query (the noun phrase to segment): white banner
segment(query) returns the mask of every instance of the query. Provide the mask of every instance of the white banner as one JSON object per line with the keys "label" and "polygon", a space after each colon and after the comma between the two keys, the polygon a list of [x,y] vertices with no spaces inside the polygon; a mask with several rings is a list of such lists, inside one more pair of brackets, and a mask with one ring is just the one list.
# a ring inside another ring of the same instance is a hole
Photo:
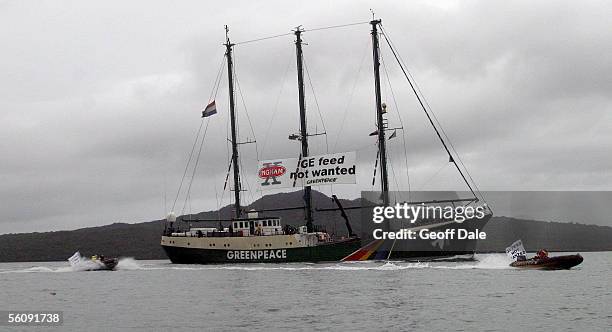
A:
{"label": "white banner", "polygon": [[325,155],[311,156],[302,159],[294,158],[260,161],[258,169],[259,185],[259,189],[271,189],[310,186],[338,184],[352,184],[356,183],[356,152],[346,152]]}
{"label": "white banner", "polygon": [[526,252],[524,248],[521,240],[518,240],[511,245],[511,246],[506,248],[506,253],[511,259],[516,260],[518,256],[526,256]]}
{"label": "white banner", "polygon": [[71,266],[74,266],[79,264],[81,260],[81,256],[79,251],[75,252],[68,260],[69,261]]}

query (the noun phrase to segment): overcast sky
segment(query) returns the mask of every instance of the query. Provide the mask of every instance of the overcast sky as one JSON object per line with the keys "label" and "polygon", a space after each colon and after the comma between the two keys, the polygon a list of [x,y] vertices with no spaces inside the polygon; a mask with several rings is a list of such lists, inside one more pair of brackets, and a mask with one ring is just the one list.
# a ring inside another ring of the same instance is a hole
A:
{"label": "overcast sky", "polygon": [[[249,1],[0,1],[0,120],[3,126],[0,136],[0,233],[71,229],[118,222],[138,222],[162,218],[171,208],[195,134],[201,122],[200,113],[208,101],[223,57],[224,25],[229,25],[232,40],[237,42],[290,32],[298,24],[308,29],[370,20],[373,8],[481,190],[612,190],[612,28],[612,3],[601,1],[372,1]],[[309,131],[328,133],[311,139],[311,153],[358,151],[359,186],[335,186],[334,192],[353,198],[370,188],[376,150],[373,138],[367,135],[375,129],[370,26],[363,24],[345,28],[304,32],[304,55],[312,86],[306,85]],[[235,46],[236,72],[241,94],[237,94],[241,139],[254,138],[259,143],[241,146],[245,187],[254,187],[257,160],[298,156],[299,145],[285,138],[299,127],[293,35]],[[383,99],[389,106],[390,126],[404,126],[411,189],[464,189],[384,43]],[[221,194],[227,163],[227,83],[225,71],[216,97],[219,114],[207,119],[210,123],[186,211],[210,210],[229,202],[230,193]],[[388,143],[393,167],[392,189],[408,189],[401,135]],[[261,196],[253,191],[244,194],[247,202]],[[182,196],[174,210],[181,213],[185,204]]]}

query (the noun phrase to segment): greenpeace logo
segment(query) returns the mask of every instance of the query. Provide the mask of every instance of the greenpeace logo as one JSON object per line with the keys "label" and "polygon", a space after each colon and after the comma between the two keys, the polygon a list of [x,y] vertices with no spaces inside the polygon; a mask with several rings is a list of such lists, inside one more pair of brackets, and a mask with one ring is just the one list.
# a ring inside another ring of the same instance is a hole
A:
{"label": "greenpeace logo", "polygon": [[233,250],[227,252],[227,260],[258,260],[283,259],[287,259],[287,254],[285,249],[280,250],[257,250],[253,251],[243,250]]}

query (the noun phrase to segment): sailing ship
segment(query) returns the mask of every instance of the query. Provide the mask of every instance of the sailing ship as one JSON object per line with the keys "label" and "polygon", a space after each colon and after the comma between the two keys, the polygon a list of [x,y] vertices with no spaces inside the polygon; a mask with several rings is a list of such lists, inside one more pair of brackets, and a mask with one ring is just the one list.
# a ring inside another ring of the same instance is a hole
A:
{"label": "sailing ship", "polygon": [[[265,214],[271,212],[296,208],[283,208],[246,211],[241,204],[241,186],[239,154],[235,110],[232,54],[234,45],[230,41],[226,27],[225,55],[228,77],[231,156],[230,166],[233,174],[233,216],[228,219],[181,219],[189,222],[190,226],[187,230],[179,230],[175,225],[178,219],[173,213],[169,213],[161,241],[161,245],[172,262],[186,264],[280,262],[301,262],[346,261],[382,259],[421,259],[445,257],[474,253],[476,240],[452,241],[414,241],[364,240],[372,236],[362,229],[361,236],[356,235],[344,210],[354,209],[371,210],[372,205],[389,206],[398,202],[390,202],[386,142],[394,134],[387,136],[388,131],[402,130],[404,128],[389,128],[386,116],[387,111],[381,95],[379,40],[379,27],[382,31],[381,20],[374,19],[369,22],[371,29],[376,115],[376,131],[369,136],[376,136],[378,152],[375,169],[380,168],[380,190],[371,201],[362,201],[360,206],[343,207],[337,197],[332,197],[338,207],[315,211],[339,211],[346,222],[348,236],[338,236],[313,223],[313,210],[310,184],[316,183],[312,179],[300,182],[303,189],[303,206],[297,208],[304,211],[305,225],[297,227],[283,224],[280,217]],[[304,72],[301,34],[304,30],[299,27],[294,30],[296,54],[300,125],[300,132],[288,138],[301,141],[301,149],[293,184],[295,188],[301,163],[309,158],[308,137],[316,135],[308,133],[307,126],[304,85]],[[482,203],[459,166],[424,104],[385,33],[386,40],[411,87],[449,157],[449,162],[453,163],[467,185],[473,197],[413,202],[407,201],[402,203],[424,205],[428,204],[473,205]],[[461,224],[445,219],[420,220],[417,228],[427,227],[433,231],[460,227],[468,231],[481,230],[492,216],[489,207],[484,218],[470,218]],[[259,177],[266,179],[265,185],[288,171],[280,162],[270,162],[260,169]],[[192,227],[191,223],[214,222],[220,223],[219,227]],[[205,110],[203,116],[215,113],[214,100]],[[322,156],[322,160],[337,162],[345,157]],[[386,228],[393,229],[393,225],[387,223]],[[224,228],[224,222],[230,226]]]}

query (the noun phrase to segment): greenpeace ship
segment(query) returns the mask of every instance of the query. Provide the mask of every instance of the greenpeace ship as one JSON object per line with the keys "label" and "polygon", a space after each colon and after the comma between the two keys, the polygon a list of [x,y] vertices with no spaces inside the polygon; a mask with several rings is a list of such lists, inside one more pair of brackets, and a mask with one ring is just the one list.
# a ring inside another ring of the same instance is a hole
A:
{"label": "greenpeace ship", "polygon": [[[420,94],[416,88],[383,28],[380,20],[371,20],[371,31],[374,79],[376,131],[369,135],[376,137],[377,153],[373,184],[377,178],[375,171],[379,170],[380,191],[369,201],[363,201],[360,206],[343,207],[339,200],[333,195],[337,207],[329,209],[313,209],[317,211],[338,211],[345,220],[347,231],[347,236],[339,236],[329,233],[322,226],[313,224],[313,212],[310,183],[335,183],[338,178],[327,178],[320,181],[302,182],[303,192],[303,206],[262,210],[246,210],[241,204],[241,185],[239,145],[252,142],[239,142],[237,131],[234,91],[234,71],[232,54],[234,45],[230,41],[226,27],[225,57],[227,66],[231,136],[231,159],[227,176],[233,174],[233,216],[228,219],[196,219],[181,217],[181,221],[189,223],[188,229],[181,229],[175,215],[171,212],[167,217],[161,245],[172,262],[186,264],[280,262],[310,262],[394,259],[425,259],[467,254],[471,256],[475,252],[476,240],[457,241],[412,241],[366,240],[367,232],[357,236],[353,231],[345,210],[352,209],[361,209],[366,212],[375,205],[388,206],[399,202],[391,202],[389,188],[386,141],[395,137],[398,130],[403,131],[403,127],[389,128],[386,106],[381,97],[379,35],[383,36],[449,158],[448,162],[454,165],[469,189],[470,197],[440,200],[404,201],[409,204],[449,204],[453,206],[473,206],[484,201],[484,197],[479,198],[472,185],[451,153],[458,157],[453,148],[445,140],[446,136],[436,125]],[[305,31],[299,27],[294,30],[297,66],[300,130],[299,134],[290,135],[289,139],[301,141],[301,149],[297,164],[309,157],[308,138],[320,134],[307,132],[304,80],[304,71],[301,34]],[[458,228],[474,231],[482,230],[490,218],[492,213],[487,206],[487,216],[478,220],[470,218],[461,224],[448,220],[422,220],[415,229],[426,227],[433,231]],[[277,178],[289,172],[288,167],[275,163],[269,163],[259,168],[258,177],[266,180],[262,185],[277,183]],[[283,224],[282,219],[268,214],[272,212],[292,209],[303,210],[304,224],[297,227]],[[217,112],[213,100],[202,113],[204,118]],[[192,223],[207,222],[219,223],[219,227],[191,227]],[[386,225],[390,230],[396,226]],[[361,227],[363,232],[368,227]]]}

